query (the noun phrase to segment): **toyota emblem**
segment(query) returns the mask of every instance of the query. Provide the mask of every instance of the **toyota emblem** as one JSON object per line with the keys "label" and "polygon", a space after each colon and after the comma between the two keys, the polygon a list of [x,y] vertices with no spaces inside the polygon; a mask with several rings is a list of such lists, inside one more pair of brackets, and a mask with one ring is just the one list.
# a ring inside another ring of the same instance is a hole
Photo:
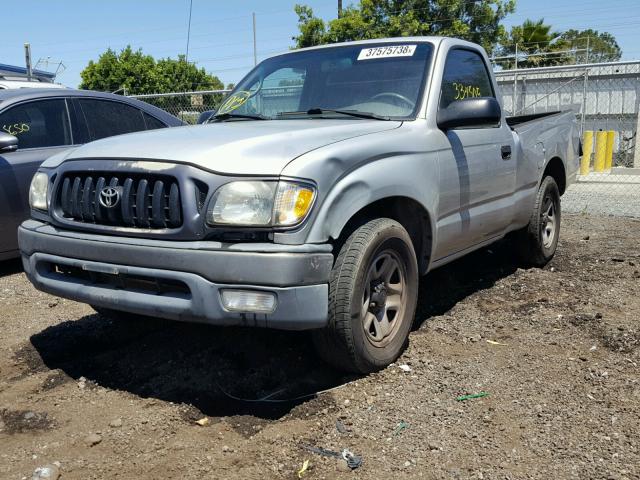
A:
{"label": "toyota emblem", "polygon": [[117,206],[120,200],[121,194],[121,189],[117,187],[104,187],[100,192],[99,197],[99,201],[100,205],[106,208],[113,208]]}

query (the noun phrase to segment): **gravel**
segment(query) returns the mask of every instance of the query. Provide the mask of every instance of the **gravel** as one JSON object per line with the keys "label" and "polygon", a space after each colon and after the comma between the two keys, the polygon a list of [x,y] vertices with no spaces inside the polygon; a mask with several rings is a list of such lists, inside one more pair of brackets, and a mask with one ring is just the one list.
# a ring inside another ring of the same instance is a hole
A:
{"label": "gravel", "polygon": [[[513,262],[509,242],[499,243],[431,273],[422,281],[416,323],[408,348],[395,365],[367,377],[352,377],[325,367],[314,354],[308,335],[303,333],[219,328],[152,320],[130,321],[101,318],[87,306],[38,292],[26,280],[17,261],[0,265],[0,303],[4,311],[0,347],[0,478],[31,478],[37,468],[59,461],[61,479],[146,478],[295,478],[305,459],[311,462],[303,478],[316,479],[443,478],[640,479],[640,374],[640,272],[640,220],[565,214],[558,254],[545,269],[523,269]],[[363,458],[362,466],[352,471],[338,459],[313,453],[304,446],[321,447],[338,453],[346,449]],[[455,398],[483,393],[488,394],[459,402]],[[205,417],[210,420],[205,426],[195,423]]]}

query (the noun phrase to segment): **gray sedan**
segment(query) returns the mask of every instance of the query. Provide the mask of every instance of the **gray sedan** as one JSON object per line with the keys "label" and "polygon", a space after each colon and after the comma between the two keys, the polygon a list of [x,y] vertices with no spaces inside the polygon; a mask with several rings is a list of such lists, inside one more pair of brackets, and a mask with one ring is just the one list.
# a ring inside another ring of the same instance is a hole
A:
{"label": "gray sedan", "polygon": [[0,260],[19,256],[16,231],[21,222],[29,217],[28,191],[31,180],[39,165],[47,158],[55,154],[91,141],[107,137],[134,132],[183,125],[182,121],[162,110],[142,102],[113,94],[67,89],[21,89],[0,91]]}

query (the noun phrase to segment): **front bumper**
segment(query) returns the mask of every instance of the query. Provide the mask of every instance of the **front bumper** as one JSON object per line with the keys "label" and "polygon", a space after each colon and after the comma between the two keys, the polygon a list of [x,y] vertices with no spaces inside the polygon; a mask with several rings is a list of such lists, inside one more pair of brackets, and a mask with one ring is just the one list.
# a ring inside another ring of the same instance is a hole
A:
{"label": "front bumper", "polygon": [[[74,300],[98,306],[168,319],[224,325],[256,326],[296,330],[320,328],[326,325],[328,312],[328,283],[333,261],[330,245],[229,244],[205,241],[183,242],[108,236],[63,230],[35,220],[28,220],[19,227],[18,234],[24,269],[30,281],[40,290]],[[222,304],[220,291],[226,288],[256,290],[276,295],[276,310],[267,314],[227,311]]]}

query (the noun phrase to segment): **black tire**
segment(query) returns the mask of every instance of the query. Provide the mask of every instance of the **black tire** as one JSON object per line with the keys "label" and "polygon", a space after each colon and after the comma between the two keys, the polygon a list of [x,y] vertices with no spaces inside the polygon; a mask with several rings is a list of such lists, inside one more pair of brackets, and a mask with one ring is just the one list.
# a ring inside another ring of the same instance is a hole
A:
{"label": "black tire", "polygon": [[339,250],[331,275],[329,291],[329,323],[327,328],[313,332],[313,340],[319,355],[328,363],[340,369],[358,373],[369,373],[385,367],[397,359],[406,347],[416,308],[418,285],[418,270],[416,256],[409,234],[398,222],[387,218],[371,220],[357,229],[350,235]]}
{"label": "black tire", "polygon": [[548,263],[555,254],[560,233],[561,213],[560,193],[556,182],[553,177],[548,176],[543,179],[537,193],[533,211],[528,226],[521,230],[516,237],[518,253],[521,261],[525,264],[531,266],[542,267]]}

